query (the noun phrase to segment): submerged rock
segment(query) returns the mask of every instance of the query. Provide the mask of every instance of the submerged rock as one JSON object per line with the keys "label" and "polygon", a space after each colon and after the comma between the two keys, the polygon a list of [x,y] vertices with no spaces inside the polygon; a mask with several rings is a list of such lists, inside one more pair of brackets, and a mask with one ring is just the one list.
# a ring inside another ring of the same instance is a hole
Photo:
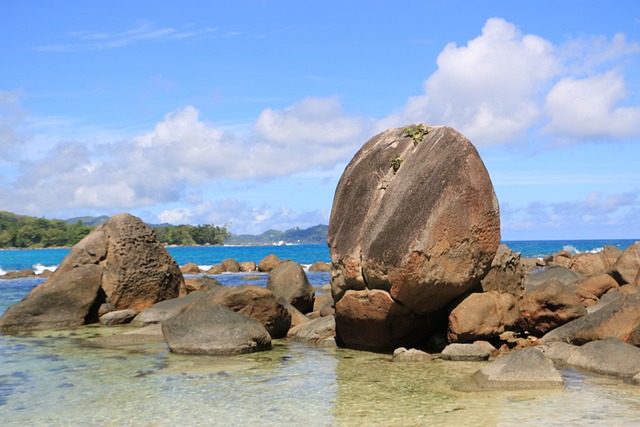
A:
{"label": "submerged rock", "polygon": [[401,347],[393,351],[393,362],[424,362],[429,361],[433,359],[432,355],[424,351],[414,348],[408,349]]}
{"label": "submerged rock", "polygon": [[563,386],[563,381],[560,374],[554,366],[553,362],[544,356],[542,352],[531,347],[527,347],[499,358],[485,366],[471,376],[479,387],[484,388],[509,390],[515,389],[554,388]]}
{"label": "submerged rock", "polygon": [[204,300],[199,300],[183,312],[165,321],[162,325],[162,332],[167,343],[172,352],[183,354],[222,355],[240,354],[271,349],[271,337],[265,328],[258,322],[244,315],[222,306],[207,304]]}
{"label": "submerged rock", "polygon": [[[500,241],[498,203],[488,174],[476,150],[466,138],[450,127],[415,125],[407,128],[390,129],[374,137],[363,146],[346,168],[336,189],[328,233],[332,265],[332,293],[336,303],[337,334],[345,345],[376,349],[393,348],[426,338],[423,325],[431,323],[428,318],[447,308],[457,298],[478,285],[490,267]],[[379,304],[381,298],[371,298],[375,292],[385,292],[390,300],[389,304]]]}
{"label": "submerged rock", "polygon": [[615,338],[608,338],[610,339],[590,342],[574,349],[567,359],[566,363],[572,366],[602,374],[624,377],[631,377],[640,372],[640,348]]}

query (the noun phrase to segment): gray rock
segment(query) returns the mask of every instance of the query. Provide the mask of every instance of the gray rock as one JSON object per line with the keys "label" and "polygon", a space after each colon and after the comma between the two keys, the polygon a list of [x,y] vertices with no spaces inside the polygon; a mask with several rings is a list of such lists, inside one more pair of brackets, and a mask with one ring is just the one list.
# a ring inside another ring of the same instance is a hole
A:
{"label": "gray rock", "polygon": [[527,347],[499,358],[485,366],[471,376],[479,387],[493,389],[519,389],[552,388],[560,387],[564,384],[561,376],[550,359],[546,358],[542,352],[531,347]]}
{"label": "gray rock", "polygon": [[321,317],[301,324],[291,329],[287,335],[287,337],[295,341],[320,345],[335,346],[335,319],[332,315],[325,317]]}
{"label": "gray rock", "polygon": [[100,317],[99,323],[102,325],[108,326],[125,324],[129,323],[136,317],[137,313],[134,309],[126,309],[124,310],[112,311],[107,313]]}
{"label": "gray rock", "polygon": [[555,279],[566,285],[571,285],[584,280],[584,276],[566,267],[558,266],[553,266],[544,269],[535,271],[529,274],[525,279],[525,287],[526,291],[531,291],[538,286]]}
{"label": "gray rock", "polygon": [[421,350],[416,349],[414,348],[408,349],[401,347],[394,351],[393,356],[393,362],[424,362],[432,360],[433,356],[430,354]]}
{"label": "gray rock", "polygon": [[122,333],[109,336],[90,339],[85,344],[91,347],[110,348],[125,348],[139,346],[143,346],[151,344],[156,344],[165,343],[160,324],[151,324],[144,327],[131,330]]}
{"label": "gray rock", "polygon": [[486,292],[493,291],[500,293],[507,293],[519,298],[524,294],[524,267],[521,261],[520,253],[515,253],[508,248],[507,245],[502,244],[498,248],[496,255],[492,261],[490,270],[481,282],[482,289]]}
{"label": "gray rock", "polygon": [[293,261],[283,261],[273,268],[269,275],[266,287],[275,294],[277,298],[283,298],[303,313],[307,313],[313,311],[314,291],[301,265]]}
{"label": "gray rock", "polygon": [[263,325],[248,317],[222,306],[210,305],[203,300],[199,300],[183,312],[163,322],[162,327],[162,332],[169,347],[172,352],[183,354],[222,355],[240,354],[271,349],[271,337]]}
{"label": "gray rock", "polygon": [[537,349],[543,352],[545,356],[552,360],[555,364],[566,364],[573,351],[580,347],[559,341],[554,341],[556,342],[552,342],[538,346]]}
{"label": "gray rock", "polygon": [[453,343],[444,348],[441,354],[441,358],[445,360],[458,361],[477,361],[488,360],[491,355],[497,351],[495,347],[486,341],[478,341],[480,342],[466,344],[460,343]]}
{"label": "gray rock", "polygon": [[611,338],[604,340],[590,342],[573,350],[567,360],[567,363],[572,366],[602,374],[624,377],[631,377],[640,372],[640,348],[639,348],[615,338]]}
{"label": "gray rock", "polygon": [[23,330],[63,328],[77,326],[98,321],[98,310],[104,299],[104,293],[101,289],[102,269],[96,265],[90,264],[71,268],[63,275],[58,275],[53,277],[33,290],[21,301],[8,308],[0,319],[0,330],[7,332]]}
{"label": "gray rock", "polygon": [[131,322],[132,326],[141,327],[151,324],[157,323],[161,323],[167,319],[176,315],[182,312],[191,304],[198,299],[206,297],[206,293],[202,291],[193,291],[184,297],[171,299],[157,303],[139,313]]}

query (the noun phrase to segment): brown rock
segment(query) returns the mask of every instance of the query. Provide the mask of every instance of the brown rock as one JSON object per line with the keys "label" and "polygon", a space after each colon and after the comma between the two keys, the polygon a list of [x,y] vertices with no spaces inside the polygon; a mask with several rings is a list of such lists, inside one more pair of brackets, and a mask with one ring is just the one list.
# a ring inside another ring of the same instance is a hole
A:
{"label": "brown rock", "polygon": [[561,341],[577,345],[581,345],[588,342],[610,338],[617,338],[630,344],[640,346],[640,293],[628,295],[622,295],[597,310],[555,329],[542,337],[541,342],[546,343],[554,341]]}
{"label": "brown rock", "polygon": [[[348,346],[383,348],[411,345],[412,337],[393,334],[408,334],[427,318],[448,307],[454,300],[479,284],[490,267],[500,241],[498,204],[487,172],[476,150],[466,138],[451,128],[439,126],[430,128],[420,141],[408,136],[405,128],[387,130],[368,141],[354,157],[343,174],[336,190],[328,234],[332,265],[332,293],[336,302],[336,321],[339,338]],[[356,299],[361,308],[384,311],[353,316]],[[364,329],[369,338],[378,337],[380,342],[364,342],[360,333]],[[401,166],[395,169],[390,163],[391,158],[403,158]],[[349,291],[353,292],[349,303],[339,304]],[[351,311],[349,315],[342,314],[340,306]],[[388,293],[386,301],[379,292]],[[391,325],[391,329],[374,331]]]}
{"label": "brown rock", "polygon": [[500,245],[495,256],[490,269],[486,276],[482,279],[481,284],[482,288],[485,292],[494,291],[511,294],[517,298],[521,298],[524,293],[524,268],[520,260],[520,253],[515,253],[509,249],[506,245]]}
{"label": "brown rock", "polygon": [[324,346],[335,346],[335,332],[336,328],[334,316],[329,316],[308,321],[292,328],[289,332],[287,337],[295,341]]}
{"label": "brown rock", "polygon": [[395,302],[387,292],[380,290],[368,290],[356,291],[348,290],[336,304],[336,330],[339,337],[350,337],[349,347],[361,349],[379,349],[390,350],[400,347],[400,342],[418,343],[422,339],[425,325],[420,323],[422,319],[415,315],[407,308]]}
{"label": "brown rock", "polygon": [[180,267],[180,271],[184,274],[199,274],[201,271],[197,264],[193,263],[194,262],[190,262]]}
{"label": "brown rock", "polygon": [[219,281],[214,278],[207,276],[197,276],[199,277],[190,278],[185,280],[185,288],[188,293],[200,290],[207,291],[223,286]]}
{"label": "brown rock", "polygon": [[617,280],[620,285],[627,284],[633,284],[637,275],[640,270],[640,242],[635,242],[635,243],[626,248],[611,268],[611,275]]}
{"label": "brown rock", "polygon": [[257,321],[267,329],[272,338],[281,338],[286,336],[291,324],[291,317],[288,311],[279,303],[277,298],[271,291],[261,287],[250,285],[244,285],[240,286],[225,286],[217,288],[209,292],[205,298],[208,304],[225,306],[235,311],[243,314]]}
{"label": "brown rock", "polygon": [[581,253],[574,256],[571,263],[570,268],[586,277],[594,276],[606,272],[607,268],[604,257],[599,253]]}
{"label": "brown rock", "polygon": [[403,348],[405,347],[401,347],[393,351],[393,362],[425,362],[429,361],[433,359],[432,355],[424,351],[415,348],[409,349]]}
{"label": "brown rock", "polygon": [[620,256],[623,252],[620,248],[612,246],[605,246],[601,252],[599,253],[603,259],[607,269],[610,269]]}
{"label": "brown rock", "polygon": [[238,262],[236,260],[232,259],[224,259],[221,265],[222,272],[236,273],[240,271],[240,267]]}
{"label": "brown rock", "polygon": [[334,302],[332,297],[328,294],[319,294],[315,296],[314,300],[313,309],[312,311],[320,311],[324,308],[328,306],[328,307],[332,307],[334,306]]}
{"label": "brown rock", "polygon": [[563,249],[555,253],[544,258],[545,264],[548,266],[559,266],[568,268],[571,264],[571,255],[568,251]]}
{"label": "brown rock", "polygon": [[257,265],[255,262],[251,261],[247,261],[243,262],[239,262],[239,270],[242,272],[252,272],[257,271]]}
{"label": "brown rock", "polygon": [[217,274],[221,274],[223,272],[222,265],[223,264],[215,264],[205,273],[213,275]]}
{"label": "brown rock", "polygon": [[270,272],[277,265],[282,261],[274,254],[269,254],[259,262],[258,267],[258,271],[263,272]]}
{"label": "brown rock", "polygon": [[331,270],[331,264],[320,261],[317,261],[317,262],[313,264],[309,267],[308,271],[313,272],[330,272]]}
{"label": "brown rock", "polygon": [[[7,279],[7,280],[19,278],[24,278],[37,276],[33,270],[27,269],[22,269],[24,270],[14,271],[10,271],[3,275],[0,275],[0,279]],[[47,271],[49,270],[44,270]]]}
{"label": "brown rock", "polygon": [[618,283],[609,275],[603,273],[589,278],[577,284],[577,288],[580,290],[585,291],[593,295],[597,298],[599,298],[606,293],[610,289],[618,288],[619,287]]}
{"label": "brown rock", "polygon": [[495,291],[483,293],[473,293],[466,298],[449,314],[448,341],[462,343],[495,338],[505,331],[505,328],[513,327],[518,320],[519,314],[515,297],[510,294],[501,294]]}
{"label": "brown rock", "polygon": [[552,279],[544,284],[539,286],[532,290],[527,292],[520,304],[520,325],[522,329],[536,336],[540,336],[549,331],[570,321],[587,314],[586,308],[580,302],[573,289],[556,279]]}

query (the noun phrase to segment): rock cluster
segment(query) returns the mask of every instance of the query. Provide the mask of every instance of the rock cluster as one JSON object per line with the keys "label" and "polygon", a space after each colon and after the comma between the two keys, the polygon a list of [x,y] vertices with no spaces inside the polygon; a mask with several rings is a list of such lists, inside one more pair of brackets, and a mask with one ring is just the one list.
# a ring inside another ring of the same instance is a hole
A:
{"label": "rock cluster", "polygon": [[498,202],[486,169],[473,145],[463,136],[450,127],[413,125],[405,128],[390,129],[374,137],[363,146],[346,168],[336,189],[328,233],[332,265],[332,293],[336,303],[336,326],[339,340],[347,346],[372,349],[386,349],[418,343],[425,338],[425,330],[434,329],[442,324],[441,315],[458,298],[477,286],[490,268],[500,241]]}

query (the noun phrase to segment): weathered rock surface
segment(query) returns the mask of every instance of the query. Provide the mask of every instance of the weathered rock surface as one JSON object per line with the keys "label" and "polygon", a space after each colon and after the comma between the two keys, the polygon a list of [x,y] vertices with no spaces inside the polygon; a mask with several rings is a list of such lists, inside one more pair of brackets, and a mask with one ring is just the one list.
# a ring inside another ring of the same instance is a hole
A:
{"label": "weathered rock surface", "polygon": [[510,294],[491,291],[483,293],[472,293],[453,309],[449,316],[449,323],[447,335],[449,342],[456,343],[462,343],[495,338],[505,331],[505,328],[514,327],[519,318],[519,313],[515,297]]}
{"label": "weathered rock surface", "polygon": [[348,290],[336,304],[336,333],[338,338],[347,337],[349,347],[367,350],[385,349],[389,350],[401,347],[404,342],[409,346],[416,345],[424,338],[424,333],[428,326],[423,318],[418,317],[407,308],[395,302],[388,292],[374,289],[358,291]]}
{"label": "weathered rock surface", "polygon": [[331,264],[320,261],[317,261],[317,262],[313,264],[309,267],[308,271],[313,272],[330,272],[331,270]]}
{"label": "weathered rock surface", "polygon": [[[34,271],[30,269],[24,269],[22,270],[14,271],[10,271],[3,275],[0,275],[0,279],[4,279],[9,280],[19,278],[35,277],[36,275]],[[47,271],[49,270],[44,270]]]}
{"label": "weathered rock surface", "polygon": [[576,287],[577,294],[584,304],[585,300],[590,299],[597,300],[608,291],[619,287],[618,282],[609,275],[605,273],[594,275],[577,284]]}
{"label": "weathered rock surface", "polygon": [[491,267],[487,274],[481,281],[482,289],[486,292],[493,291],[510,294],[520,299],[524,293],[524,275],[525,277],[524,267],[521,261],[520,253],[514,253],[504,244],[499,246],[496,255],[491,263]]}
{"label": "weathered rock surface", "polygon": [[335,337],[335,318],[332,316],[327,316],[308,321],[292,328],[287,335],[287,337],[295,341],[324,346],[336,346]]}
{"label": "weathered rock surface", "polygon": [[140,312],[131,322],[133,326],[140,327],[155,323],[161,323],[167,319],[180,313],[195,301],[205,297],[206,293],[202,291],[194,291],[185,296],[186,297],[175,298],[159,302],[148,308]]}
{"label": "weathered rock surface", "polygon": [[168,345],[172,352],[183,354],[221,355],[241,354],[271,349],[271,337],[265,328],[258,322],[244,315],[222,306],[208,304],[203,300],[199,300],[183,312],[165,321],[162,325],[162,331]]}
{"label": "weathered rock surface", "polygon": [[[447,308],[457,298],[478,285],[490,267],[500,241],[498,203],[488,174],[476,150],[466,138],[451,128],[436,126],[420,139],[408,136],[404,128],[387,130],[368,141],[354,157],[343,174],[336,190],[328,234],[332,265],[332,293],[336,303],[336,318],[338,335],[347,346],[366,344],[370,348],[383,348],[391,344],[410,345],[411,338],[406,336],[420,320]],[[350,304],[342,303],[348,292],[385,292],[404,309],[388,312],[395,304],[366,304],[380,299],[359,298],[360,310],[348,309],[348,316],[337,307],[347,309]],[[394,166],[393,159],[403,159],[398,169]],[[406,324],[401,328],[388,326],[397,323]],[[365,329],[370,336],[361,336]],[[354,317],[358,312],[364,317]]]}
{"label": "weathered rock surface", "polygon": [[541,342],[548,343],[555,341],[562,341],[573,344],[581,345],[591,341],[603,340],[609,338],[617,338],[633,345],[640,345],[640,293],[630,295],[622,295],[608,303],[598,310],[570,322],[551,331],[542,337]]}
{"label": "weathered rock surface", "polygon": [[635,242],[635,243],[627,247],[618,258],[611,268],[611,275],[617,280],[620,285],[627,284],[634,284],[636,277],[640,271],[640,242]]}
{"label": "weathered rock surface", "polygon": [[453,343],[444,348],[441,354],[441,358],[445,360],[460,361],[477,361],[488,360],[491,355],[497,351],[497,349],[487,341],[479,341],[474,343]]}
{"label": "weathered rock surface", "polygon": [[566,362],[572,366],[602,374],[624,377],[631,377],[640,372],[640,348],[615,338],[608,338],[610,339],[590,342],[574,349],[570,354]]}
{"label": "weathered rock surface", "polygon": [[393,351],[393,362],[424,362],[429,361],[433,359],[432,355],[424,351],[414,348],[408,349],[401,347]]}
{"label": "weathered rock surface", "polygon": [[291,317],[288,311],[278,302],[278,298],[269,290],[261,287],[250,285],[243,285],[241,286],[225,286],[212,290],[206,294],[205,299],[208,304],[223,306],[240,313],[257,321],[264,326],[272,338],[280,338],[286,336],[291,324]]}
{"label": "weathered rock surface", "polygon": [[206,291],[212,290],[217,288],[223,286],[219,281],[214,278],[207,276],[197,276],[199,277],[190,278],[185,280],[185,288],[188,293],[199,290]]}
{"label": "weathered rock surface", "polygon": [[525,287],[526,291],[530,291],[537,287],[554,279],[559,281],[566,285],[572,285],[584,280],[583,276],[565,267],[557,266],[553,266],[534,272],[525,277]]}
{"label": "weathered rock surface", "polygon": [[596,275],[606,272],[609,267],[606,263],[606,260],[601,253],[580,253],[573,256],[570,267],[570,269],[586,277],[590,277]]}
{"label": "weathered rock surface", "polygon": [[245,262],[240,262],[238,263],[239,267],[240,272],[252,272],[257,271],[257,265],[255,262],[251,261],[243,261]]}
{"label": "weathered rock surface", "polygon": [[138,313],[132,309],[124,309],[126,310],[121,310],[109,312],[105,314],[100,317],[99,322],[102,325],[109,326],[125,324],[129,323],[135,318]]}
{"label": "weathered rock surface", "polygon": [[485,366],[471,376],[480,388],[502,389],[525,389],[562,387],[563,383],[561,376],[550,359],[546,358],[541,351],[528,347],[501,357]]}
{"label": "weathered rock surface", "polygon": [[273,254],[269,254],[258,263],[258,271],[263,272],[270,272],[276,266],[281,262],[280,258]]}
{"label": "weathered rock surface", "polygon": [[201,271],[198,265],[192,262],[190,262],[180,267],[180,271],[184,274],[199,274]]}
{"label": "weathered rock surface", "polygon": [[275,294],[277,298],[283,298],[303,313],[307,313],[313,311],[314,291],[301,265],[293,261],[283,261],[273,268],[269,275],[266,287]]}
{"label": "weathered rock surface", "polygon": [[234,259],[229,258],[222,261],[221,266],[222,272],[225,272],[236,273],[240,271],[240,266],[238,262]]}
{"label": "weathered rock surface", "polygon": [[522,329],[536,336],[540,336],[562,325],[587,314],[587,310],[581,303],[580,299],[575,293],[573,289],[556,279],[552,279],[544,283],[527,292],[522,300],[519,304],[520,314],[520,325]]}
{"label": "weathered rock surface", "polygon": [[98,321],[98,311],[100,304],[105,300],[101,287],[102,271],[100,267],[89,263],[70,270],[65,275],[57,275],[35,289],[23,300],[8,308],[0,319],[0,329],[6,332],[33,329],[50,329],[77,326]]}

